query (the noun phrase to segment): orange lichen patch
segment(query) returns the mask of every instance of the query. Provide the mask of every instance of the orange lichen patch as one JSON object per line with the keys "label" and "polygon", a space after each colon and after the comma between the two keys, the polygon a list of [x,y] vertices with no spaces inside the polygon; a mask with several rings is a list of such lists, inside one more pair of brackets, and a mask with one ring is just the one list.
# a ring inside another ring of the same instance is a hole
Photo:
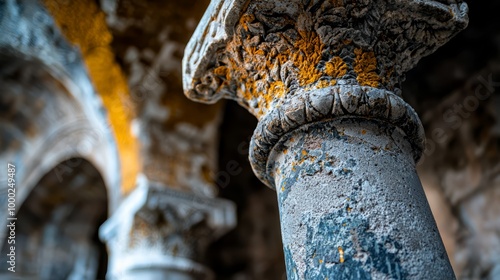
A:
{"label": "orange lichen patch", "polygon": [[325,64],[325,73],[329,76],[335,78],[340,78],[344,76],[347,72],[347,64],[339,57],[335,56],[326,63]]}
{"label": "orange lichen patch", "polygon": [[226,66],[221,66],[214,69],[214,74],[221,76],[227,76],[228,72],[228,70]]}
{"label": "orange lichen patch", "polygon": [[248,23],[249,23],[255,20],[255,16],[252,14],[244,14],[240,19],[239,23],[240,23],[241,27],[242,26],[245,31],[249,31],[248,27]]}
{"label": "orange lichen patch", "polygon": [[[238,57],[230,59],[226,70],[223,66],[216,68],[214,72],[216,75],[225,77],[227,81],[233,79],[240,82],[240,86],[237,92],[238,96],[246,101],[257,100],[257,108],[254,113],[259,117],[267,111],[273,102],[278,100],[284,96],[288,90],[283,81],[276,81],[274,77],[268,77],[268,73],[290,60],[298,71],[298,81],[300,86],[307,86],[316,83],[323,75],[323,72],[316,68],[321,59],[321,54],[324,48],[324,45],[317,34],[312,32],[300,32],[301,36],[294,44],[294,50],[288,49],[282,50],[281,52],[273,51],[255,46],[250,42],[252,38],[242,38],[235,36],[232,41],[227,45],[226,51],[233,53],[239,53],[240,49],[244,51],[242,57]],[[240,21],[241,28],[248,30],[247,25],[255,17],[248,15],[244,15]],[[259,73],[257,81],[254,76],[250,77],[250,72],[244,65],[251,65],[252,69]],[[331,84],[325,81],[318,85],[320,87],[325,87]]]}
{"label": "orange lichen patch", "polygon": [[361,134],[364,135],[366,134],[366,130],[364,128],[362,131],[361,129]]}
{"label": "orange lichen patch", "polygon": [[[331,85],[331,81],[325,80],[320,80],[320,81],[316,83],[315,88],[319,89],[327,87]],[[334,80],[333,82],[335,82]]]}
{"label": "orange lichen patch", "polygon": [[300,86],[305,86],[314,83],[320,79],[323,73],[316,68],[321,59],[322,53],[325,47],[318,35],[314,32],[299,31],[300,37],[295,43],[294,46],[297,50],[291,55],[291,59],[294,65],[299,69],[298,76]]}
{"label": "orange lichen patch", "polygon": [[[347,46],[351,44],[352,42],[352,40],[348,39],[344,39],[343,42],[344,45]],[[337,1],[341,1],[343,0],[339,0]]]}
{"label": "orange lichen patch", "polygon": [[[225,51],[228,55],[225,58],[223,65],[215,68],[213,73],[221,80],[220,87],[226,87],[231,84],[236,86],[236,95],[241,102],[246,105],[251,112],[259,118],[268,111],[270,107],[284,97],[289,90],[284,80],[288,77],[282,77],[283,73],[296,77],[298,85],[305,88],[322,88],[335,85],[337,80],[347,73],[347,64],[339,57],[335,57],[326,63],[324,67],[320,67],[323,53],[326,48],[319,35],[315,32],[299,30],[299,35],[292,45],[286,40],[276,44],[263,43],[260,35],[255,35],[250,32],[252,24],[256,20],[254,15],[244,14],[237,25],[235,35],[227,45]],[[287,67],[284,72],[282,67]],[[288,66],[283,66],[288,63]]]}
{"label": "orange lichen patch", "polygon": [[93,83],[109,113],[109,118],[118,146],[122,176],[122,191],[127,192],[135,187],[136,176],[140,169],[139,151],[137,139],[131,133],[130,129],[134,111],[126,104],[131,104],[126,80],[114,58],[114,54],[110,46],[112,36],[107,27],[104,14],[93,1],[75,0],[60,4],[52,0],[45,0],[45,5],[51,13],[64,36],[72,43],[79,47]]}
{"label": "orange lichen patch", "polygon": [[279,81],[275,81],[270,84],[270,89],[269,89],[272,94],[270,95],[280,98],[284,96],[287,90],[287,89],[283,82]]}
{"label": "orange lichen patch", "polygon": [[357,74],[357,80],[360,85],[364,86],[379,87],[380,77],[376,72],[377,66],[377,61],[374,52],[364,52],[362,49],[358,48],[354,50],[354,52],[356,57],[354,63],[354,70]]}
{"label": "orange lichen patch", "polygon": [[340,246],[339,245],[338,250],[340,256],[339,260],[340,258],[340,263],[343,263],[345,261],[344,256],[344,251],[342,247]]}
{"label": "orange lichen patch", "polygon": [[[249,109],[258,117],[264,114],[274,101],[278,100],[284,96],[288,90],[282,81],[270,78],[268,73],[282,61],[285,62],[288,55],[273,53],[256,45],[248,35],[244,38],[235,35],[232,40],[226,47],[227,52],[235,55],[228,58],[227,65],[218,67],[214,70],[214,74],[224,79],[222,86],[226,86],[229,81],[238,82],[237,94],[241,99],[247,102],[257,102],[257,108]],[[254,16],[246,14],[240,20],[239,30],[243,30],[248,31],[248,24],[254,20]],[[246,69],[249,65],[252,69]],[[258,73],[256,76],[255,71]]]}

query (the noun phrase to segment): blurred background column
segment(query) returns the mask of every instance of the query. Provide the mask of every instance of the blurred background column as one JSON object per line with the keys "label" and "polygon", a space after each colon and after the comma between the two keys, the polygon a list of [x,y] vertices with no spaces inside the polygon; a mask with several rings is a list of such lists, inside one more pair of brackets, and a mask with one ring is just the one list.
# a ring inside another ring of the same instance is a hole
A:
{"label": "blurred background column", "polygon": [[112,279],[170,279],[174,280],[215,279],[211,270],[200,263],[205,255],[205,251],[210,243],[235,225],[234,205],[230,202],[178,191],[157,183],[148,182],[145,177],[139,180],[138,185],[134,190],[122,203],[120,207],[110,219],[101,227],[100,232],[101,239],[107,243],[110,253],[110,257],[107,278]]}

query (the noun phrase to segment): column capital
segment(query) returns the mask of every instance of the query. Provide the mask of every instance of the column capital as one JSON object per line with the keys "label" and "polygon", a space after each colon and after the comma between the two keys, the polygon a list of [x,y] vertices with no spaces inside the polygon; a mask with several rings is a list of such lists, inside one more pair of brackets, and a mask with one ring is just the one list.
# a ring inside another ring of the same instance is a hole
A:
{"label": "column capital", "polygon": [[272,1],[266,0],[248,1],[238,0],[228,1],[221,0],[212,2],[187,47],[183,63],[185,93],[189,98],[210,104],[221,98],[234,99],[259,119],[259,124],[253,136],[250,151],[250,159],[257,176],[270,186],[274,185],[266,169],[269,152],[284,134],[302,125],[330,118],[349,117],[361,117],[374,118],[390,123],[403,130],[414,149],[414,158],[417,162],[423,150],[424,142],[423,128],[415,112],[401,97],[400,84],[406,71],[414,67],[421,58],[433,52],[466,26],[468,21],[466,4],[460,0],[433,1],[429,0],[364,1]]}
{"label": "column capital", "polygon": [[139,180],[138,187],[125,199],[112,217],[100,227],[100,238],[107,243],[113,254],[110,262],[109,271],[110,279],[133,279],[146,268],[151,269],[152,273],[172,277],[177,274],[188,275],[192,277],[178,279],[213,279],[211,271],[198,262],[202,256],[209,243],[234,227],[236,223],[234,203],[222,199],[200,196],[171,189],[158,183],[147,181],[144,177]]}
{"label": "column capital", "polygon": [[467,25],[467,5],[461,0],[430,1],[426,0],[377,1],[373,0],[355,1],[270,1],[218,0],[211,3],[187,47],[183,63],[184,71],[184,86],[188,97],[198,101],[212,103],[223,97],[237,100],[258,118],[300,88],[323,88],[328,86],[349,84],[393,90],[397,90],[402,74],[416,65],[420,58],[433,52]]}

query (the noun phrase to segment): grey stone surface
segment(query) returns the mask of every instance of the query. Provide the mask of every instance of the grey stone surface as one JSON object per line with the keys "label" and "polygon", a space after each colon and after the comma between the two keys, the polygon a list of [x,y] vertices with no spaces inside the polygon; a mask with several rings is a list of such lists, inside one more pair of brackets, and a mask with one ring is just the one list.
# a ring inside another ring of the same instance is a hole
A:
{"label": "grey stone surface", "polygon": [[354,118],[345,118],[332,121],[320,122],[304,126],[284,136],[273,150],[271,157],[278,197],[282,226],[282,233],[288,279],[453,279],[454,275],[415,169],[411,146],[400,129],[379,122]]}

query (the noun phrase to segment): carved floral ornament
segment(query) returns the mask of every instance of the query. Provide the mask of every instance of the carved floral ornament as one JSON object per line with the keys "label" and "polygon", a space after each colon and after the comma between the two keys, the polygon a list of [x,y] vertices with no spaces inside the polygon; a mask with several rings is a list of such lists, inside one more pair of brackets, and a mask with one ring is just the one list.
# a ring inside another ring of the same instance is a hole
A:
{"label": "carved floral ornament", "polygon": [[211,3],[187,47],[183,63],[184,85],[187,97],[200,102],[213,103],[222,98],[234,99],[260,120],[250,146],[250,159],[257,176],[269,185],[274,185],[266,172],[267,159],[271,149],[285,133],[305,123],[348,115],[381,119],[392,123],[403,130],[409,137],[415,151],[414,160],[419,159],[424,143],[423,130],[418,117],[410,106],[400,98],[400,84],[404,78],[404,73],[416,65],[420,58],[433,52],[467,25],[467,5],[461,0],[329,0],[309,1],[305,0],[283,1],[261,0],[252,1],[236,0],[230,1],[218,0]]}

